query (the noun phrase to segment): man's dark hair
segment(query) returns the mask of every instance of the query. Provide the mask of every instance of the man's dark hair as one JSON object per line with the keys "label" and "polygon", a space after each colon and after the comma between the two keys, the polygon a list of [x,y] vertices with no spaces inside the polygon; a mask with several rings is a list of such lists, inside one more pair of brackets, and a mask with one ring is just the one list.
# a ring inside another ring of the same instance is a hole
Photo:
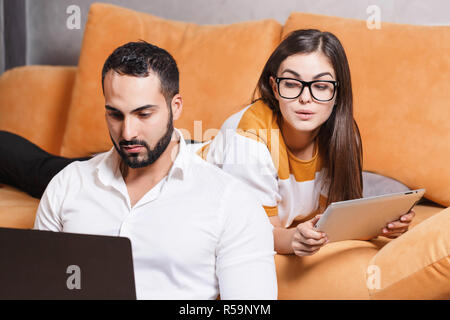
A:
{"label": "man's dark hair", "polygon": [[104,64],[102,72],[102,88],[104,92],[104,79],[107,72],[111,69],[122,75],[129,75],[139,77],[147,77],[150,71],[156,72],[160,80],[162,93],[169,107],[172,99],[179,91],[179,72],[174,58],[165,50],[142,40],[138,42],[130,42],[115,49],[111,55],[107,59]]}

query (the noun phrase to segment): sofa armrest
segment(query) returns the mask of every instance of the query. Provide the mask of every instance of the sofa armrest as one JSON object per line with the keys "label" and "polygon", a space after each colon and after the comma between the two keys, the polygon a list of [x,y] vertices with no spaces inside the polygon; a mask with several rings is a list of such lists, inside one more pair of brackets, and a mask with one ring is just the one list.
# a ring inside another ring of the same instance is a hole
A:
{"label": "sofa armrest", "polygon": [[76,67],[64,66],[25,66],[9,70],[0,76],[0,130],[10,131],[28,139],[50,153],[59,154],[66,123],[67,115],[76,73]]}

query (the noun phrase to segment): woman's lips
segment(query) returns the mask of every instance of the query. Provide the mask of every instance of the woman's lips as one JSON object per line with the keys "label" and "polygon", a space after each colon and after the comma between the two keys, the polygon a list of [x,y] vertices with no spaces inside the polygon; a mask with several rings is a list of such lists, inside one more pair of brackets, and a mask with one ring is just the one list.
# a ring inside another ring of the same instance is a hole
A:
{"label": "woman's lips", "polygon": [[314,114],[314,113],[308,110],[300,110],[295,112],[300,119],[303,120],[308,120],[312,118]]}

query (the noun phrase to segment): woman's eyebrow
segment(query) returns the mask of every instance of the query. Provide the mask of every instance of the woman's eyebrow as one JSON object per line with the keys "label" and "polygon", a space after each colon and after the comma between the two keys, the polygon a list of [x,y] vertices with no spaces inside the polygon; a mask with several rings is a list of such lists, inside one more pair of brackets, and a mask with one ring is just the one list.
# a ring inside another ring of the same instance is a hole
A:
{"label": "woman's eyebrow", "polygon": [[320,73],[313,77],[313,79],[317,79],[323,76],[328,75],[332,77],[333,78],[332,74],[329,72],[323,72],[321,73]]}
{"label": "woman's eyebrow", "polygon": [[299,74],[296,72],[290,69],[285,69],[282,73],[282,74],[286,73],[290,73],[295,76],[295,77],[300,78],[300,74]]}
{"label": "woman's eyebrow", "polygon": [[[301,79],[301,75],[298,73],[290,69],[285,69],[282,73],[282,74],[286,73],[290,73],[296,77],[300,79]],[[332,74],[329,72],[323,72],[318,74],[313,77],[313,80],[320,78],[320,77],[328,75],[332,77],[333,78]]]}

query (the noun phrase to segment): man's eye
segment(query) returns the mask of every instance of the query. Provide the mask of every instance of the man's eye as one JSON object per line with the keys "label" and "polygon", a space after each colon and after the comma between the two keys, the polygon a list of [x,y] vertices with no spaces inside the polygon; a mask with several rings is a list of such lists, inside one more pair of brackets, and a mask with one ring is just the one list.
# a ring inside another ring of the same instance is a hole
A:
{"label": "man's eye", "polygon": [[116,119],[121,119],[122,117],[123,116],[119,113],[111,112],[113,113],[109,113],[110,116]]}
{"label": "man's eye", "polygon": [[139,116],[143,118],[147,118],[152,114],[150,113],[140,113]]}

